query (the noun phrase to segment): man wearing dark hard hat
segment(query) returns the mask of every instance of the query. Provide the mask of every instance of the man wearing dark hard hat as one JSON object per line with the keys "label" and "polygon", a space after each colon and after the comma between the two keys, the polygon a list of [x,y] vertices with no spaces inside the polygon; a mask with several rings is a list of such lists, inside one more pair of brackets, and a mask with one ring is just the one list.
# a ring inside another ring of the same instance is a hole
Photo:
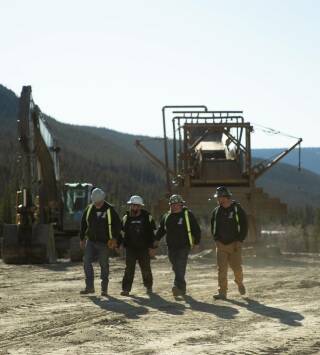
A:
{"label": "man wearing dark hard hat", "polygon": [[175,194],[171,196],[169,200],[170,210],[162,216],[159,229],[157,230],[156,237],[158,241],[165,235],[168,248],[168,256],[172,266],[175,275],[174,284],[172,288],[172,292],[175,297],[184,295],[186,292],[186,285],[185,276],[188,257],[190,250],[198,248],[201,237],[201,231],[198,223],[192,212],[185,206],[185,202],[180,195]]}
{"label": "man wearing dark hard hat", "polygon": [[84,251],[84,257],[85,289],[80,292],[82,294],[89,294],[95,292],[94,285],[94,272],[92,264],[96,257],[98,258],[101,270],[101,296],[108,296],[109,266],[109,256],[112,250],[118,246],[121,236],[121,224],[119,216],[111,205],[105,201],[105,192],[99,188],[94,188],[91,195],[92,204],[89,204],[83,213],[80,232],[80,246]]}
{"label": "man wearing dark hard hat", "polygon": [[127,203],[129,208],[122,220],[122,228],[124,232],[123,244],[126,250],[126,266],[124,276],[122,282],[122,290],[121,295],[128,296],[131,290],[134,278],[136,263],[138,261],[140,268],[144,285],[148,294],[152,294],[153,278],[151,268],[151,261],[149,256],[153,254],[154,232],[156,228],[154,220],[149,212],[144,207],[144,203],[143,198],[137,195],[132,195]]}
{"label": "man wearing dark hard hat", "polygon": [[228,188],[222,186],[217,188],[216,192],[214,196],[218,201],[218,205],[213,211],[211,221],[211,229],[216,245],[217,262],[218,272],[218,293],[213,296],[216,299],[227,299],[228,282],[227,278],[228,266],[230,266],[234,274],[236,284],[241,295],[246,293],[245,287],[243,283],[242,256],[241,255],[242,243],[247,236],[248,228],[247,218],[245,212],[238,202],[232,200],[232,194]]}

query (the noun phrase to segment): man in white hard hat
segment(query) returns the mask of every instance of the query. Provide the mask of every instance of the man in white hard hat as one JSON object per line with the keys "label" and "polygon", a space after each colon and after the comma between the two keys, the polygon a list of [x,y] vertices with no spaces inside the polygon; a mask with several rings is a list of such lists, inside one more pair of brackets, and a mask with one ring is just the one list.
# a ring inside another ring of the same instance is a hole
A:
{"label": "man in white hard hat", "polygon": [[156,228],[155,223],[151,215],[144,207],[143,199],[137,195],[132,195],[127,203],[129,207],[129,209],[123,217],[122,222],[122,228],[124,232],[123,244],[126,249],[126,267],[122,283],[122,290],[121,295],[128,296],[131,290],[134,278],[136,261],[138,261],[141,270],[143,282],[148,294],[152,293],[153,280],[150,257],[153,253],[154,233]]}
{"label": "man in white hard hat", "polygon": [[118,246],[121,236],[121,222],[119,216],[111,205],[105,201],[105,192],[99,188],[94,188],[91,194],[92,205],[90,203],[84,211],[81,222],[80,237],[80,246],[84,251],[84,257],[85,289],[80,292],[82,294],[87,294],[94,293],[94,272],[92,264],[95,258],[98,257],[101,270],[101,296],[108,296],[109,266],[109,259],[110,251],[114,249]]}
{"label": "man in white hard hat", "polygon": [[156,240],[160,240],[165,234],[168,248],[168,256],[172,266],[175,276],[172,291],[174,297],[185,295],[186,291],[186,283],[185,278],[188,256],[191,249],[197,249],[201,238],[201,231],[198,223],[192,212],[185,206],[185,202],[181,195],[173,194],[169,200],[170,210],[162,216],[159,229],[156,234]]}

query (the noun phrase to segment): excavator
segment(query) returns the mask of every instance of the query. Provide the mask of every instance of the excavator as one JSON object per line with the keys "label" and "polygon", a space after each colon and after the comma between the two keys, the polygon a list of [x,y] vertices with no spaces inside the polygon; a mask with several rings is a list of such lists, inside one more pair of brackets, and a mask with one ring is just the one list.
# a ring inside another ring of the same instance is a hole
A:
{"label": "excavator", "polygon": [[90,194],[93,187],[91,183],[68,183],[62,184],[60,180],[59,155],[60,149],[50,130],[45,116],[34,102],[32,96],[32,86],[23,86],[19,102],[18,120],[19,162],[19,188],[16,194],[16,224],[4,224],[2,244],[2,260],[8,264],[17,264],[54,263],[58,257],[69,254],[71,261],[81,261],[81,255],[78,234],[80,221],[83,211],[90,201]]}

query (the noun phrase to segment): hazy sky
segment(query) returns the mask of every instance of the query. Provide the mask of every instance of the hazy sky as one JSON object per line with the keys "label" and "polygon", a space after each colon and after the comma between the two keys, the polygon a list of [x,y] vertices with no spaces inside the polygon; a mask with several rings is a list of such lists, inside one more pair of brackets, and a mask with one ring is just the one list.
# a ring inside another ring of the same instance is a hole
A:
{"label": "hazy sky", "polygon": [[[152,0],[113,0],[54,0],[0,0],[0,82],[19,95],[22,85],[30,84],[33,88],[34,99],[43,111],[63,122],[101,126],[125,132],[162,136],[161,106],[173,104],[204,104],[214,110],[243,110],[245,118],[251,122],[274,128],[304,139],[303,146],[320,146],[320,69],[320,0]],[[256,132],[253,142],[253,147],[286,146],[295,141],[261,134]]]}

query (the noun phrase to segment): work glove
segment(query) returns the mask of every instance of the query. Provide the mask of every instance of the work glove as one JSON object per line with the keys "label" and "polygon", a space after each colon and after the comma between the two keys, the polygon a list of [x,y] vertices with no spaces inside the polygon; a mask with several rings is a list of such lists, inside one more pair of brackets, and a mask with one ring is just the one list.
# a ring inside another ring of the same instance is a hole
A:
{"label": "work glove", "polygon": [[86,244],[86,240],[84,239],[82,240],[80,240],[80,249],[83,250],[85,249]]}
{"label": "work glove", "polygon": [[236,240],[235,245],[234,251],[237,252],[239,250],[241,250],[242,246],[242,242],[241,241],[237,241]]}
{"label": "work glove", "polygon": [[153,248],[149,248],[149,250],[148,250],[150,258],[155,258],[156,251],[157,250]]}
{"label": "work glove", "polygon": [[153,248],[158,248],[160,243],[158,240],[157,240],[153,242]]}
{"label": "work glove", "polygon": [[112,239],[108,240],[107,244],[109,249],[113,249],[112,250],[116,248],[117,248],[117,240],[115,239]]}
{"label": "work glove", "polygon": [[200,248],[199,244],[194,244],[192,248],[192,251],[196,253],[199,252]]}

